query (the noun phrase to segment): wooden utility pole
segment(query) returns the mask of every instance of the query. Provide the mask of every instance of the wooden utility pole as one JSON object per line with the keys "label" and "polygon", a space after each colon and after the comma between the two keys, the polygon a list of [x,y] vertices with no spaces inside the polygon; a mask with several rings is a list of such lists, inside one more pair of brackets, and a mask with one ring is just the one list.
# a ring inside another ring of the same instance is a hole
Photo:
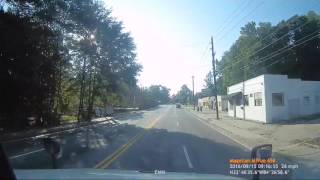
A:
{"label": "wooden utility pole", "polygon": [[245,69],[247,68],[244,68],[243,73],[243,82],[242,85],[243,85],[242,89],[243,87],[242,92],[242,96],[243,110],[243,120],[247,119],[246,118],[245,109],[246,103],[245,92],[245,88],[246,74],[246,70]]}
{"label": "wooden utility pole", "polygon": [[193,101],[192,99],[193,103],[193,110],[195,110],[195,103],[194,90],[194,76],[192,76],[192,88],[193,90],[192,91],[193,95],[192,93],[193,97]]}
{"label": "wooden utility pole", "polygon": [[213,37],[211,37],[211,42],[212,58],[213,74],[214,84],[214,88],[215,104],[216,114],[216,118],[219,119],[218,105],[217,94],[216,76],[215,58],[215,55],[213,41]]}

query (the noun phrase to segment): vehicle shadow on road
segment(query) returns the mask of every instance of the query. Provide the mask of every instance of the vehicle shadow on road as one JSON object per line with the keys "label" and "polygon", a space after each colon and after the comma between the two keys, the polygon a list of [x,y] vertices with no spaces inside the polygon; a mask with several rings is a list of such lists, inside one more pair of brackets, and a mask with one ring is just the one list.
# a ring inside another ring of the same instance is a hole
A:
{"label": "vehicle shadow on road", "polygon": [[[164,129],[150,129],[145,136],[140,139],[133,145],[114,162],[112,164],[109,168],[113,169],[125,169],[152,172],[155,170],[164,170],[168,172],[183,172],[212,173],[230,175],[229,168],[229,160],[233,158],[249,158],[249,153],[238,147],[217,142],[208,139],[195,136],[191,134],[178,132],[171,132]],[[131,126],[134,131],[141,131],[142,128]]]}
{"label": "vehicle shadow on road", "polygon": [[[124,151],[120,151],[118,158],[110,162],[110,166],[106,167],[110,169],[135,170],[154,173],[154,170],[164,170],[167,172],[188,172],[230,175],[230,168],[229,159],[246,159],[250,158],[250,153],[237,145],[232,145],[219,142],[187,133],[169,131],[165,129],[146,129],[132,125],[120,125],[115,127],[100,126],[88,128],[77,132],[57,137],[61,145],[63,152],[57,163],[59,168],[92,168],[104,160],[108,161],[108,157],[129,142],[134,142]],[[50,167],[50,157],[44,155],[40,156],[33,155],[24,157],[18,161],[16,161],[15,168],[30,169],[37,168],[46,168]],[[135,141],[131,141],[135,135],[145,131],[144,135]],[[47,162],[45,166],[37,164],[36,161]],[[251,178],[251,176],[233,175],[239,177]]]}

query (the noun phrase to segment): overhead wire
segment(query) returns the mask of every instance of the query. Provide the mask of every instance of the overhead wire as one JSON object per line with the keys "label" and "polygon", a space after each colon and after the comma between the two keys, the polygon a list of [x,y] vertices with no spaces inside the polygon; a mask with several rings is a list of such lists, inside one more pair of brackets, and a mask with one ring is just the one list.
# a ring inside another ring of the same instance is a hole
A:
{"label": "overhead wire", "polygon": [[[259,64],[268,60],[289,50],[290,50],[305,43],[314,39],[318,37],[320,37],[319,31],[320,32],[318,28],[318,30],[308,35],[309,36],[314,34],[317,33],[319,33],[314,36],[313,36],[306,40],[297,44],[292,45],[288,45],[280,49],[280,50],[280,52],[278,52],[277,51],[279,51],[279,50],[276,51],[277,52],[277,53],[273,53],[270,55],[257,59],[260,61],[256,61],[252,63],[254,64],[250,63],[240,68],[240,70],[244,70],[242,69],[246,68],[250,66],[250,64],[255,65]],[[308,37],[304,37],[300,39],[297,42],[303,39],[307,38]],[[290,48],[284,49],[287,47],[288,47]],[[292,46],[290,47],[288,46]]]}
{"label": "overhead wire", "polygon": [[[259,8],[257,7],[259,7],[265,2],[260,2],[257,6],[256,5],[254,9],[253,9],[247,14],[239,21],[238,22],[238,23],[233,26],[236,26],[240,23],[250,15],[256,10]],[[247,7],[247,5],[249,5],[251,1],[249,0],[245,7]]]}
{"label": "overhead wire", "polygon": [[[254,53],[248,56],[250,57],[254,55],[264,49],[273,44],[277,42],[281,39],[290,34],[291,32],[301,28],[311,22],[309,21],[306,22],[290,31],[287,33],[278,38],[274,41],[265,46],[260,49],[255,51],[249,52],[249,54],[252,53]],[[242,60],[241,60],[244,56],[245,55],[240,55],[235,58],[238,61],[236,61],[229,65],[229,67],[228,66],[221,69],[220,71],[223,71],[227,69],[230,68],[236,64],[240,62],[242,62]],[[266,39],[270,36],[271,36],[279,30],[282,28],[277,28],[276,30],[271,33],[255,43],[249,48],[251,48],[258,44],[258,42],[261,42]],[[290,22],[286,22],[286,24],[292,23]]]}
{"label": "overhead wire", "polygon": [[[215,34],[218,35],[224,31],[225,27],[227,27],[228,23],[229,24],[234,20],[235,20],[238,14],[241,15],[236,11],[240,10],[240,8],[242,8],[241,11],[239,11],[240,13],[244,12],[245,8],[250,5],[251,0],[248,0],[247,3],[241,3],[240,6],[238,6],[224,22],[221,26],[217,29]],[[242,7],[243,5],[243,9]]]}
{"label": "overhead wire", "polygon": [[235,24],[231,27],[233,28],[228,28],[230,29],[223,34],[223,35],[218,37],[217,39],[218,39],[217,41],[219,42],[223,38],[231,31],[237,26],[244,20],[255,12],[260,6],[264,4],[264,2],[261,2],[255,6],[252,10],[240,19],[240,21],[239,21]]}
{"label": "overhead wire", "polygon": [[[255,51],[249,52],[249,58],[256,54],[262,50],[268,47],[277,42],[288,35],[293,31],[294,31],[303,27],[307,24],[311,22],[307,22],[295,28],[291,31],[290,31],[287,33],[278,38],[274,41]],[[240,62],[241,62],[241,58],[243,58],[244,55],[242,55],[239,58],[240,55],[234,59],[238,60],[229,65],[230,67],[227,66],[222,69],[221,71],[223,71]],[[256,42],[252,47],[251,45],[251,48],[257,44],[258,42],[262,42],[264,40],[269,36],[275,33],[279,30],[281,30],[279,29],[281,28],[277,29],[273,32],[269,34],[269,35],[265,37],[261,40]],[[250,54],[251,53],[253,54]]]}

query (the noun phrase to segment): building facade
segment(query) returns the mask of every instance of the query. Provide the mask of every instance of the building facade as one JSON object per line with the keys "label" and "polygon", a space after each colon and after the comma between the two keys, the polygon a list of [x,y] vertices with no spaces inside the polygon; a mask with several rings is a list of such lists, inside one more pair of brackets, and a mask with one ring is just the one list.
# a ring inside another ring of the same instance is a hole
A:
{"label": "building facade", "polygon": [[288,120],[304,116],[320,113],[320,81],[305,81],[298,79],[290,79],[285,75],[261,75],[256,77],[229,87],[227,91],[228,95],[228,115],[237,118],[242,118],[259,121],[266,123]]}
{"label": "building facade", "polygon": [[[202,106],[202,107],[215,110],[215,97],[213,96],[209,96],[211,97],[207,97],[199,98],[198,101],[198,106]],[[218,110],[221,111],[227,111],[228,109],[228,103],[227,96],[218,95],[217,97],[218,101]]]}

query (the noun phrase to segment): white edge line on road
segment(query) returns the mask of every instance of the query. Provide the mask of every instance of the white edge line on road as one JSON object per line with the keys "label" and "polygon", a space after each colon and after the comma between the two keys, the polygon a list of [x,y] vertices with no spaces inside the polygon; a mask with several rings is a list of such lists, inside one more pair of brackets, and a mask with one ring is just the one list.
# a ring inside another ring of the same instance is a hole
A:
{"label": "white edge line on road", "polygon": [[[45,137],[50,135],[61,134],[67,132],[72,132],[81,129],[82,131],[82,128],[86,128],[91,126],[95,127],[97,125],[104,124],[110,120],[112,119],[107,119],[104,121],[99,121],[91,124],[80,126],[76,126],[69,128],[71,129],[66,129],[59,131],[50,132],[42,133],[38,135],[27,137],[20,138],[8,140],[1,142],[3,143],[7,143],[21,141],[25,140],[38,138],[41,137]],[[119,125],[121,124],[112,124],[116,126]],[[113,120],[115,120],[114,118]]]}
{"label": "white edge line on road", "polygon": [[9,159],[13,159],[17,158],[31,154],[43,151],[46,149],[42,148],[40,149],[26,153],[21,154],[14,156],[9,157]]}
{"label": "white edge line on road", "polygon": [[193,166],[191,162],[186,148],[184,144],[182,147],[184,152],[184,154],[186,158],[189,168],[193,168]]}
{"label": "white edge line on road", "polygon": [[[229,135],[228,135],[225,133],[220,132],[220,130],[218,130],[218,128],[223,129],[219,127],[216,127],[213,125],[209,123],[203,121],[205,121],[205,120],[199,117],[193,113],[192,112],[188,112],[198,120],[203,123],[203,124],[208,125],[212,128],[216,130],[217,132],[226,137],[230,139],[238,144],[242,146],[246,149],[250,151],[251,151],[252,148],[251,148],[247,145],[233,138]],[[228,131],[226,130],[222,129],[225,131]]]}

